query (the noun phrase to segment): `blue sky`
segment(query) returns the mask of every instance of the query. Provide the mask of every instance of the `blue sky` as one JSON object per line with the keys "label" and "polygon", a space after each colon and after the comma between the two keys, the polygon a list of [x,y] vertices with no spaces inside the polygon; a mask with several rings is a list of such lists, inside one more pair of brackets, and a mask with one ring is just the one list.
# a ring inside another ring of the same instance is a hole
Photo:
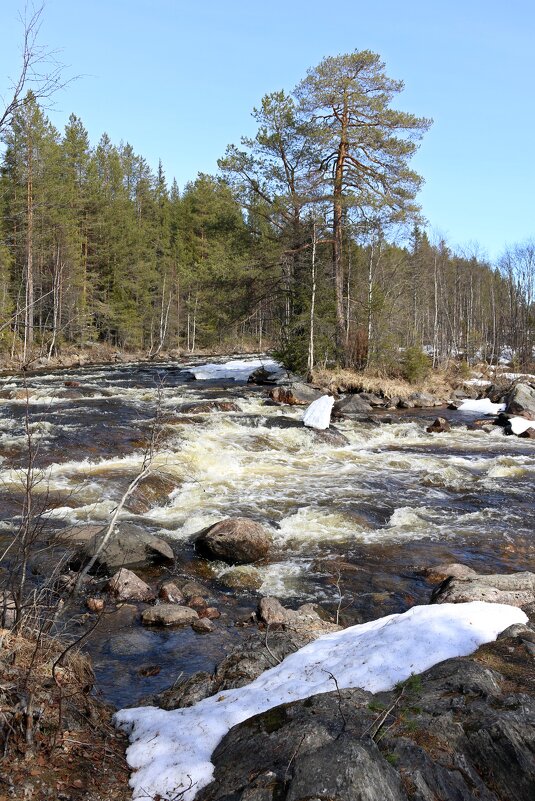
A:
{"label": "blue sky", "polygon": [[[82,76],[56,97],[56,106],[48,116],[61,129],[72,110],[82,118],[94,145],[105,130],[114,142],[127,141],[155,167],[161,157],[168,178],[175,176],[181,188],[200,171],[213,173],[227,145],[254,131],[250,112],[264,94],[280,88],[290,89],[325,56],[369,48],[383,56],[389,76],[405,81],[405,91],[397,98],[397,108],[435,119],[412,164],[427,181],[419,198],[432,233],[444,235],[451,245],[482,253],[495,260],[505,246],[535,236],[533,210],[535,109],[533,83],[535,76],[535,4],[530,0],[342,0],[275,0],[260,3],[253,0],[151,0],[46,0],[40,42],[58,50],[70,73]],[[5,91],[6,76],[16,74],[22,0],[0,0],[0,95]]]}

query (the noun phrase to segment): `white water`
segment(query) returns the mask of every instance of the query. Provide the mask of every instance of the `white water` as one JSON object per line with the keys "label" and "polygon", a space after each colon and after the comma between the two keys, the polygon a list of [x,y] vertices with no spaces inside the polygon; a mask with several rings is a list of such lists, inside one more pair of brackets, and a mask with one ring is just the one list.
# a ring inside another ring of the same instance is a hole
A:
{"label": "white water", "polygon": [[[350,440],[347,446],[332,446],[318,440],[314,431],[303,428],[269,428],[269,423],[285,417],[298,421],[303,411],[295,408],[265,406],[263,393],[217,394],[238,401],[241,412],[198,415],[199,419],[181,422],[180,405],[207,398],[200,381],[177,387],[134,386],[135,374],[122,367],[115,376],[110,370],[92,372],[91,385],[112,387],[113,397],[96,405],[93,398],[74,399],[59,410],[53,402],[48,418],[32,423],[44,449],[58,436],[74,433],[92,419],[95,409],[113,409],[122,402],[134,412],[125,425],[139,426],[152,414],[159,394],[164,414],[170,414],[173,422],[164,424],[165,442],[154,461],[154,467],[173,477],[177,488],[141,517],[142,522],[156,532],[185,543],[204,527],[226,516],[247,515],[271,527],[274,544],[269,566],[263,567],[263,590],[284,597],[316,597],[312,560],[337,552],[357,553],[364,546],[456,541],[480,536],[499,541],[532,531],[532,520],[524,506],[535,477],[535,452],[531,443],[505,436],[499,427],[490,434],[458,428],[437,437],[426,433],[424,424],[407,418],[377,427],[346,421],[337,425]],[[67,523],[101,523],[107,521],[128,482],[138,472],[144,457],[139,447],[124,456],[93,457],[82,447],[78,457],[75,449],[45,469],[37,491],[59,493],[59,501],[46,513],[52,520]],[[5,466],[0,462],[0,485],[7,491],[16,492],[20,485],[20,471]],[[6,443],[23,446],[24,434],[6,414],[1,420]],[[45,398],[55,398],[52,379],[39,376],[36,389],[46,386]],[[20,404],[4,398],[0,406],[5,412]],[[140,521],[138,516],[125,512],[124,517]],[[82,374],[68,377],[84,382]]]}

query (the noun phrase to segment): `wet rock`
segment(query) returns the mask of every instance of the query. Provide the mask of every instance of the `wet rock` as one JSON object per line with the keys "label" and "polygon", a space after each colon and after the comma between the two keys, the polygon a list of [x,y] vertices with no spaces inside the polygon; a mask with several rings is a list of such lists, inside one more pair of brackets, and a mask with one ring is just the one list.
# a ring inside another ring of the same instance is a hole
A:
{"label": "wet rock", "polygon": [[175,583],[171,581],[166,581],[160,587],[158,593],[158,597],[165,603],[183,604],[184,600],[184,596]]}
{"label": "wet rock", "polygon": [[521,416],[535,420],[535,387],[529,384],[517,383],[507,395],[505,399],[506,405],[506,413]]}
{"label": "wet rock", "polygon": [[183,405],[179,411],[189,414],[203,414],[216,411],[221,412],[239,412],[241,410],[237,403],[231,401],[213,400]]}
{"label": "wet rock", "polygon": [[269,626],[282,626],[286,623],[287,617],[287,611],[282,605],[279,600],[273,597],[265,597],[260,600],[257,613],[260,621]]}
{"label": "wet rock", "polygon": [[302,421],[289,417],[277,416],[279,417],[271,417],[267,418],[264,424],[265,427],[270,429],[275,428],[285,429],[292,428],[298,428],[302,429],[303,425]]}
{"label": "wet rock", "polygon": [[207,607],[198,611],[198,613],[200,618],[206,618],[210,620],[214,620],[221,617],[221,612],[217,608],[213,607]]}
{"label": "wet rock", "polygon": [[301,605],[297,610],[285,609],[277,599],[272,597],[265,597],[260,600],[257,611],[258,620],[271,628],[281,628],[304,635],[313,639],[322,634],[339,630],[341,627],[322,618],[312,603]]}
{"label": "wet rock", "polygon": [[107,585],[108,592],[115,597],[117,601],[141,601],[148,602],[154,600],[156,596],[153,590],[131,570],[122,567],[112,578]]}
{"label": "wet rock", "polygon": [[[150,534],[140,527],[129,523],[119,523],[103,550],[99,553],[97,563],[100,568],[110,571],[122,567],[147,566],[151,564],[174,562],[174,554],[168,543],[161,539]],[[77,550],[79,554],[78,562],[85,563],[97,553],[106,531],[103,527],[89,525],[87,526],[72,526],[54,534],[53,538]]]}
{"label": "wet rock", "polygon": [[287,387],[281,386],[276,387],[270,391],[269,395],[271,399],[281,404],[298,405],[307,405],[320,398],[323,394],[321,391],[305,383],[299,382]]}
{"label": "wet rock", "polygon": [[180,589],[184,597],[188,600],[196,596],[201,596],[199,597],[205,598],[209,597],[211,593],[209,589],[200,583],[191,581],[186,581],[188,582],[183,583]]}
{"label": "wet rock", "polygon": [[180,482],[178,478],[159,472],[155,472],[150,474],[140,482],[125,503],[125,508],[136,514],[142,514],[148,511],[155,506],[159,506],[168,501],[170,493],[176,489]]}
{"label": "wet rock", "polygon": [[437,417],[433,423],[425,429],[429,433],[441,433],[450,431],[450,425],[448,421],[442,417]]}
{"label": "wet rock", "polygon": [[518,435],[521,438],[523,438],[535,440],[535,428],[531,427],[530,427]]}
{"label": "wet rock", "polygon": [[511,381],[499,382],[492,384],[485,389],[485,396],[494,403],[500,403],[504,402],[506,397],[511,391]]}
{"label": "wet rock", "polygon": [[86,605],[89,610],[90,611],[97,614],[101,613],[105,607],[105,603],[104,599],[100,598],[95,598],[91,597],[86,600]]}
{"label": "wet rock", "polygon": [[372,405],[359,394],[351,394],[353,395],[348,395],[334,403],[333,410],[333,417],[352,416],[352,415],[369,413],[372,409]]}
{"label": "wet rock", "polygon": [[199,612],[207,607],[207,603],[203,597],[199,596],[193,596],[188,600],[187,604],[190,608],[194,609]]}
{"label": "wet rock", "polygon": [[203,634],[210,633],[214,631],[215,627],[211,620],[207,618],[200,618],[192,623],[192,629],[199,634]]}
{"label": "wet rock", "polygon": [[263,580],[261,573],[257,569],[250,565],[237,565],[226,571],[218,579],[224,586],[235,589],[257,590],[261,587]]}
{"label": "wet rock", "polygon": [[228,518],[217,523],[201,532],[195,541],[196,550],[203,556],[209,559],[219,559],[234,564],[247,564],[263,558],[267,555],[271,542],[271,534],[260,524],[246,518]]}
{"label": "wet rock", "polygon": [[196,611],[188,607],[174,604],[160,604],[144,610],[142,613],[142,621],[144,625],[177,626],[187,626],[192,624],[199,619]]}
{"label": "wet rock", "polygon": [[480,601],[507,604],[518,607],[525,607],[535,602],[535,573],[525,572],[510,574],[477,575],[473,577],[461,578],[448,578],[433,592],[432,603],[459,603],[475,601]]}
{"label": "wet rock", "polygon": [[359,394],[361,399],[369,404],[373,408],[383,408],[387,405],[387,401],[383,398],[374,393],[362,392]]}
{"label": "wet rock", "polygon": [[283,367],[267,370],[265,367],[261,366],[254,371],[249,377],[247,383],[252,384],[260,385],[273,384],[278,381],[288,381],[288,371]]}
{"label": "wet rock", "polygon": [[462,580],[470,580],[478,576],[475,570],[465,565],[457,563],[451,563],[447,564],[442,564],[427,568],[422,571],[425,576],[432,582],[441,582],[450,577]]}
{"label": "wet rock", "polygon": [[408,399],[413,405],[412,408],[426,408],[443,405],[443,401],[432,395],[428,393],[422,392],[417,392],[411,394]]}

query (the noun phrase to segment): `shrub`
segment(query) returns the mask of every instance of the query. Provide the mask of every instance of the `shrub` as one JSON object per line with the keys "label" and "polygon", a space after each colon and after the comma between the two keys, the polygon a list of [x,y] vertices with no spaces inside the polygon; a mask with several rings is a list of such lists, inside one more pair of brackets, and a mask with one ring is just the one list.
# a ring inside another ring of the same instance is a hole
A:
{"label": "shrub", "polygon": [[409,347],[404,352],[402,365],[403,369],[403,377],[412,384],[424,381],[429,374],[431,367],[431,362],[428,356],[418,347]]}

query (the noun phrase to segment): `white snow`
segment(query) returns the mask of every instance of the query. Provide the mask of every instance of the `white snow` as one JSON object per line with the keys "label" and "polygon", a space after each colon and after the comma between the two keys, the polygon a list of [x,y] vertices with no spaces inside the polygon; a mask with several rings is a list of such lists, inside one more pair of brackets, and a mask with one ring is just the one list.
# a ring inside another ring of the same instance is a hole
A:
{"label": "white snow", "polygon": [[391,689],[399,682],[448,658],[469,654],[482,644],[494,640],[500,632],[513,624],[527,622],[527,616],[518,608],[499,604],[474,603],[416,606],[403,614],[390,616],[323,636],[288,657],[279,665],[265,672],[249,685],[217,694],[187,708],[168,711],[152,707],[144,707],[120,710],[115,716],[116,724],[130,733],[131,744],[127,752],[128,763],[134,771],[130,780],[134,799],[172,798],[183,790],[183,801],[191,801],[198,790],[210,782],[213,775],[211,756],[216,746],[233,726],[272,707],[335,689],[334,676],[340,688],[359,687],[372,692]]}
{"label": "white snow", "polygon": [[324,430],[329,427],[331,414],[334,403],[334,399],[332,396],[324,395],[310,404],[304,413],[302,419],[305,426],[320,430]]}
{"label": "white snow", "polygon": [[192,367],[190,370],[195,376],[196,380],[213,380],[222,379],[245,380],[257,369],[262,367],[269,373],[277,373],[283,370],[282,366],[278,361],[255,358],[242,360],[237,359],[222,363],[209,363]]}
{"label": "white snow", "polygon": [[513,434],[519,435],[525,431],[530,428],[535,428],[535,421],[526,419],[522,417],[510,417],[509,421]]}
{"label": "white snow", "polygon": [[505,404],[493,403],[487,398],[476,400],[469,399],[463,400],[458,410],[465,412],[477,412],[483,414],[496,414],[501,411],[505,410],[506,406]]}

